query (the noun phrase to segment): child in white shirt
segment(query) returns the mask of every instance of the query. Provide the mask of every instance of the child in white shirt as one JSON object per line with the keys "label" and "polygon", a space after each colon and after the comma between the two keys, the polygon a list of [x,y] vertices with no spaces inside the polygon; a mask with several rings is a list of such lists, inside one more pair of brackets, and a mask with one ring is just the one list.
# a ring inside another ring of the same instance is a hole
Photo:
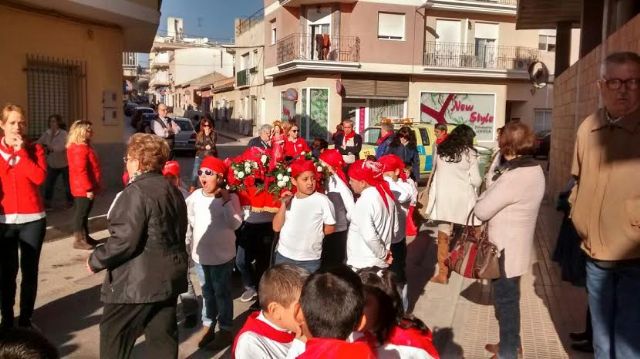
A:
{"label": "child in white shirt", "polygon": [[295,309],[298,303],[303,285],[309,273],[305,269],[289,264],[278,264],[266,271],[262,277],[259,284],[260,302],[261,310],[251,314],[236,337],[232,350],[232,358],[243,359],[266,358],[277,359],[286,357],[295,337],[300,334],[300,327],[295,318]]}
{"label": "child in white shirt", "polygon": [[315,272],[320,266],[323,237],[334,232],[336,223],[333,205],[326,195],[316,192],[316,167],[311,160],[298,159],[291,163],[291,180],[296,189],[295,195],[288,193],[284,194],[281,206],[273,221],[273,228],[275,232],[281,232],[275,257],[275,263],[287,263],[299,266],[306,269],[311,273]]}
{"label": "child in white shirt", "polygon": [[354,195],[348,185],[348,181],[343,170],[344,162],[343,157],[337,149],[327,149],[320,154],[319,158],[323,165],[327,167],[331,175],[326,182],[326,194],[334,206],[336,219],[335,232],[326,236],[323,241],[321,262],[323,268],[334,266],[340,264],[344,264],[346,260],[346,247],[347,233],[351,214],[355,205]]}
{"label": "child in white shirt", "polygon": [[[233,302],[231,296],[231,275],[234,264],[236,235],[235,231],[242,223],[242,215],[240,203],[237,195],[229,193],[224,187],[224,179],[226,175],[227,168],[223,161],[210,155],[203,159],[198,172],[199,179],[203,187],[193,192],[186,200],[189,224],[192,230],[192,245],[191,256],[196,264],[196,269],[202,289],[203,301],[202,319],[203,327],[201,331],[198,346],[203,347],[212,342],[211,348],[217,350],[222,349],[230,344],[233,339],[231,332],[233,324]],[[219,323],[220,331],[215,333],[215,322]]]}

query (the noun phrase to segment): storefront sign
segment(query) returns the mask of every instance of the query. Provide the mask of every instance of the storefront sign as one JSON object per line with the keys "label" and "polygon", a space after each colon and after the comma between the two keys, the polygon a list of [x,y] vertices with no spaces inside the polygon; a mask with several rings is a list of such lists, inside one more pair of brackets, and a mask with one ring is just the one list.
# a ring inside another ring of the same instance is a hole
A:
{"label": "storefront sign", "polygon": [[495,130],[495,94],[476,94],[456,93],[424,92],[421,95],[421,122],[432,123],[466,124],[473,128],[476,133],[476,139],[479,141],[493,141]]}

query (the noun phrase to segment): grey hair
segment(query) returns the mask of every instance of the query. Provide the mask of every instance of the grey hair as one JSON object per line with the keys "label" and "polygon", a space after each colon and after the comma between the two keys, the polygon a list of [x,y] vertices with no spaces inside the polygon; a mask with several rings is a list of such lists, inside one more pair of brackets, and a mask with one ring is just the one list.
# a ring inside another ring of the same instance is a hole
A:
{"label": "grey hair", "polygon": [[273,128],[273,126],[269,124],[265,124],[261,126],[259,130],[259,133],[266,132],[270,132]]}
{"label": "grey hair", "polygon": [[346,122],[351,123],[353,126],[354,122],[351,118],[346,118],[342,120],[342,124],[344,124]]}
{"label": "grey hair", "polygon": [[634,52],[627,51],[625,52],[615,52],[608,55],[604,60],[601,65],[600,70],[600,76],[604,77],[606,74],[608,66],[615,65],[621,65],[627,63],[634,63],[640,67],[640,55]]}

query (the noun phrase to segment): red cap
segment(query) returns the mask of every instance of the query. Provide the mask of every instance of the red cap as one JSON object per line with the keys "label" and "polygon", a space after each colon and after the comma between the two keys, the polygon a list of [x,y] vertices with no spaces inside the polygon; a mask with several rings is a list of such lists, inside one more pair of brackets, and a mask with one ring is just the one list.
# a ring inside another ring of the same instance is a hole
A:
{"label": "red cap", "polygon": [[337,149],[326,149],[320,154],[319,159],[334,169],[341,168],[344,166],[344,161],[342,156]]}
{"label": "red cap", "polygon": [[310,171],[315,174],[316,170],[316,166],[312,160],[298,159],[294,161],[288,166],[291,168],[291,177],[296,178],[304,172],[306,171]]}
{"label": "red cap", "polygon": [[383,165],[383,172],[391,172],[396,170],[400,171],[399,177],[406,181],[406,174],[404,171],[405,165],[403,160],[398,156],[394,154],[388,154],[379,158],[377,161]]}
{"label": "red cap", "polygon": [[200,169],[205,168],[212,170],[214,172],[219,174],[223,176],[226,176],[227,171],[227,167],[223,161],[218,158],[211,156],[206,156],[203,160],[200,165]]}
{"label": "red cap", "polygon": [[394,198],[388,184],[383,178],[383,165],[378,162],[367,160],[358,160],[350,166],[348,172],[350,178],[359,181],[364,181],[371,186],[375,187],[382,198],[385,205],[388,209],[388,200],[386,197],[387,194],[390,198]]}
{"label": "red cap", "polygon": [[173,160],[171,161],[167,161],[164,166],[162,172],[163,176],[166,176],[171,175],[179,178],[180,176],[180,166],[178,162]]}

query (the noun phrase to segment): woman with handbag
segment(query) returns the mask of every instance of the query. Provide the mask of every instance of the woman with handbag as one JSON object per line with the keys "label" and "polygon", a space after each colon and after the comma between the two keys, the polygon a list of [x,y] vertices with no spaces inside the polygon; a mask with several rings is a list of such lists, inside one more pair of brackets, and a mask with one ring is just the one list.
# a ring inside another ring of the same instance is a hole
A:
{"label": "woman with handbag", "polygon": [[476,134],[468,125],[459,125],[451,133],[438,147],[433,174],[434,177],[429,187],[429,201],[426,211],[428,218],[438,223],[437,251],[438,271],[430,281],[435,283],[448,284],[449,270],[445,262],[449,254],[449,246],[450,238],[454,224],[466,225],[468,215],[475,205],[478,189],[482,182],[478,165],[478,155],[473,146],[473,140]]}
{"label": "woman with handbag", "polygon": [[541,166],[530,156],[534,143],[534,134],[528,126],[519,122],[505,125],[499,140],[500,150],[506,161],[496,171],[491,184],[478,200],[474,209],[477,218],[488,222],[488,237],[495,244],[500,252],[500,278],[492,280],[495,312],[498,319],[500,334],[500,344],[487,344],[484,349],[495,354],[493,358],[507,359],[516,358],[522,355],[520,332],[520,311],[519,307],[520,293],[520,277],[530,270],[535,228],[539,209],[545,190],[545,179]]}

